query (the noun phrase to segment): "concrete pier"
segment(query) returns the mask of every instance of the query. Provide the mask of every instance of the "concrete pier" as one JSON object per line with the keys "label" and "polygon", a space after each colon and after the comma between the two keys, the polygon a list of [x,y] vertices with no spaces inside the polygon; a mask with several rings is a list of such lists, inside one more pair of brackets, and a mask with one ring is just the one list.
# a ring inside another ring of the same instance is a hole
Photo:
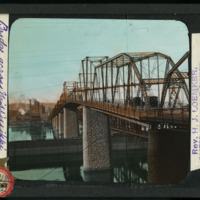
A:
{"label": "concrete pier", "polygon": [[77,108],[64,108],[63,111],[63,130],[64,138],[67,139],[71,138],[75,138],[79,136],[79,130],[78,115]]}
{"label": "concrete pier", "polygon": [[149,131],[148,154],[148,183],[177,183],[181,181],[186,178],[187,174],[189,171],[189,164],[190,160],[189,159],[190,151],[189,147],[190,143],[190,131],[179,130],[173,129],[174,130],[168,129],[161,129],[159,130],[155,130]]}
{"label": "concrete pier", "polygon": [[110,135],[109,122],[109,118],[107,115],[86,107],[83,107],[83,167],[85,171],[99,170],[103,170],[111,168],[111,148]]}

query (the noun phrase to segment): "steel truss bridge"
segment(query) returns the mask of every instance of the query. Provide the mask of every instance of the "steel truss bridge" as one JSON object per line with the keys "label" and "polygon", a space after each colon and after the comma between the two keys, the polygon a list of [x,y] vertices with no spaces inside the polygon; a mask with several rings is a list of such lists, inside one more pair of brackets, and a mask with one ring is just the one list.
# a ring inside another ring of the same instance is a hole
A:
{"label": "steel truss bridge", "polygon": [[189,92],[188,87],[189,83],[188,64],[186,61],[189,56],[189,52],[185,53],[176,64],[170,56],[157,52],[143,52],[141,53],[122,53],[110,58],[106,56],[94,57],[87,57],[82,60],[82,72],[78,74],[78,81],[70,82],[64,82],[63,87],[63,92],[51,114],[51,119],[59,113],[65,106],[86,106],[97,110],[110,116],[110,121],[111,129],[118,131],[122,131],[129,134],[133,134],[141,137],[148,138],[147,131],[152,129],[169,128],[189,128]]}

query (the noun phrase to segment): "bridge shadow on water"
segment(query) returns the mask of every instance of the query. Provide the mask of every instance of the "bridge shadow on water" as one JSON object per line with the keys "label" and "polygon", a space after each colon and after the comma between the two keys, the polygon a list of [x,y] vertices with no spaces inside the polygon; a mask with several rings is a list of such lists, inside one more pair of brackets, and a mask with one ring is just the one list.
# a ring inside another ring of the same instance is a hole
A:
{"label": "bridge shadow on water", "polygon": [[[96,182],[135,183],[143,183],[147,182],[147,149],[136,149],[134,150],[121,150],[113,151],[112,168],[111,170],[96,171],[92,171],[88,172],[83,170],[83,158],[82,153],[65,154],[59,155],[31,156],[11,157],[9,161],[10,170],[15,177],[19,179],[31,179],[31,174],[34,178],[31,180],[52,180],[65,181],[92,182]],[[40,170],[40,175],[37,179],[37,172],[39,173]]]}

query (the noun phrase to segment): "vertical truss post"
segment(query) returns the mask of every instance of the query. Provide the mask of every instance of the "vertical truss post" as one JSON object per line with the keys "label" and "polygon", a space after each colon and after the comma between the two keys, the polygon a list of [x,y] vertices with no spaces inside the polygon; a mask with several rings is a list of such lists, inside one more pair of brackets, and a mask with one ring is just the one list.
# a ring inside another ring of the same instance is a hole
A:
{"label": "vertical truss post", "polygon": [[[170,86],[169,86],[169,107],[171,108],[172,107],[171,98],[172,98],[172,93],[173,93],[173,91],[171,91],[172,90],[172,88],[170,88]],[[170,89],[171,89],[171,90]]]}
{"label": "vertical truss post", "polygon": [[[142,66],[142,61],[140,61],[140,69],[141,79],[143,79],[143,75]],[[144,96],[143,98],[143,90],[141,93],[141,99],[140,106],[142,106]],[[142,90],[142,88],[139,89]],[[138,92],[139,92],[139,91],[138,90]],[[138,95],[139,97],[139,94]]]}
{"label": "vertical truss post", "polygon": [[126,101],[126,106],[129,106],[130,104],[130,86],[131,82],[130,84],[131,76],[131,66],[129,63],[128,68],[128,74],[127,87]]}
{"label": "vertical truss post", "polygon": [[111,61],[111,88],[112,92],[111,90],[112,98],[112,103],[114,103],[114,97],[113,84],[113,61]]}
{"label": "vertical truss post", "polygon": [[93,61],[90,61],[90,67],[89,65],[90,72],[89,85],[90,90],[89,91],[90,97],[90,101],[92,97],[92,89],[91,91],[92,85],[92,67]]}
{"label": "vertical truss post", "polygon": [[119,68],[120,67],[116,66],[117,70],[116,80],[115,81],[114,93],[114,97],[115,99],[116,90],[117,84],[118,86],[119,73]]}
{"label": "vertical truss post", "polygon": [[168,107],[171,107],[171,102],[170,97],[171,99],[170,94],[170,86],[168,89],[169,94],[169,98]]}
{"label": "vertical truss post", "polygon": [[177,103],[180,92],[181,86],[180,82],[178,88],[178,89],[176,93],[176,95],[174,101],[173,108],[175,108]]}
{"label": "vertical truss post", "polygon": [[124,104],[124,106],[126,101],[125,100],[125,78],[124,65],[124,56],[123,58],[123,96]]}
{"label": "vertical truss post", "polygon": [[89,79],[90,83],[90,87],[92,87],[92,66],[93,62],[91,60],[90,63],[90,81]]}
{"label": "vertical truss post", "polygon": [[[134,75],[133,79],[134,77],[134,84],[136,84],[136,76],[134,71],[133,70]],[[138,92],[137,91],[137,88],[140,88],[138,86],[134,85],[134,91]],[[136,96],[138,96],[137,93]]]}
{"label": "vertical truss post", "polygon": [[[166,62],[166,66],[165,71],[164,78],[166,78],[167,74],[169,71],[169,61],[167,58]],[[168,99],[169,103],[168,101],[168,106],[170,106],[170,86],[168,89],[169,97],[169,101]],[[166,93],[167,95],[167,90]],[[164,105],[163,104],[163,106],[164,106]]]}
{"label": "vertical truss post", "polygon": [[159,78],[160,80],[159,71],[159,57],[157,54],[157,69],[158,83],[158,102],[160,102],[160,89]]}
{"label": "vertical truss post", "polygon": [[73,88],[75,95],[75,102],[77,99],[76,100],[77,90],[77,83],[76,80],[73,84]]}
{"label": "vertical truss post", "polygon": [[105,99],[105,94],[104,81],[104,75],[103,66],[101,66],[101,71],[102,83],[103,97],[103,102],[107,101]]}
{"label": "vertical truss post", "polygon": [[79,73],[79,78],[80,84],[81,96],[82,100],[81,98],[81,102],[83,99],[82,86],[82,84],[81,73]]}
{"label": "vertical truss post", "polygon": [[85,99],[87,103],[87,96],[88,82],[88,57],[86,57],[86,82],[85,95]]}
{"label": "vertical truss post", "polygon": [[96,74],[96,67],[94,71],[93,83],[93,87],[91,100],[92,102],[94,97],[95,92],[95,88]]}
{"label": "vertical truss post", "polygon": [[[97,87],[100,88],[100,77],[98,77],[97,78]],[[98,88],[97,91],[99,97],[99,101],[101,101],[100,96],[100,90]],[[99,71],[102,69],[98,68],[98,74],[102,73]],[[100,75],[99,74],[99,76],[100,76]],[[98,79],[99,78],[99,81]]]}
{"label": "vertical truss post", "polygon": [[105,82],[106,86],[106,92],[105,90],[106,94],[105,97],[105,101],[107,101],[107,95],[108,81],[108,64],[106,62],[106,78]]}
{"label": "vertical truss post", "polygon": [[165,71],[164,77],[166,77],[166,76],[169,71],[169,62],[167,58]]}
{"label": "vertical truss post", "polygon": [[[148,57],[148,78],[150,79],[150,61]],[[149,81],[150,81],[151,80],[149,80]]]}
{"label": "vertical truss post", "polygon": [[150,82],[150,59],[148,57],[148,73],[149,85],[148,84],[149,91],[151,86],[150,84],[151,80]]}
{"label": "vertical truss post", "polygon": [[82,69],[83,73],[81,74],[83,74],[83,78],[84,88],[82,91],[84,91],[85,95],[85,99],[86,97],[86,88],[85,77],[85,73],[84,64],[84,60],[82,60]]}
{"label": "vertical truss post", "polygon": [[133,78],[132,69],[131,67],[131,75],[130,80],[131,78],[130,83],[131,94],[130,97],[133,97],[133,84],[132,86],[133,82]]}
{"label": "vertical truss post", "polygon": [[78,98],[77,101],[79,101],[79,95],[80,97],[79,90],[79,84],[81,83],[77,82],[77,94]]}

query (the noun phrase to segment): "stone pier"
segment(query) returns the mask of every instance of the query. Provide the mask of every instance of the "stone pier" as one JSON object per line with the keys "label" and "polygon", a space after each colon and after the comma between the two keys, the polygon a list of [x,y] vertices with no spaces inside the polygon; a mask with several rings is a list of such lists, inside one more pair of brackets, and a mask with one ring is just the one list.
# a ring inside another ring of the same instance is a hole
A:
{"label": "stone pier", "polygon": [[54,128],[55,133],[54,131],[55,137],[58,137],[58,132],[59,128],[58,123],[59,125],[59,119],[57,114],[55,117],[55,130]]}
{"label": "stone pier", "polygon": [[68,139],[69,138],[75,138],[79,136],[79,128],[78,117],[78,113],[77,108],[64,108],[63,111],[63,128],[64,138]]}
{"label": "stone pier", "polygon": [[59,138],[63,138],[63,113],[59,113],[58,118],[59,116],[59,128],[58,132]]}
{"label": "stone pier", "polygon": [[160,130],[155,130],[149,131],[148,151],[148,183],[177,183],[185,179],[189,171],[190,153],[190,130],[162,129],[158,129]]}
{"label": "stone pier", "polygon": [[105,114],[99,112],[84,106],[83,109],[83,167],[85,171],[102,170],[106,170],[111,168],[111,149],[110,134],[109,121],[109,117]]}
{"label": "stone pier", "polygon": [[52,127],[54,131],[56,127],[56,124],[55,117],[54,117],[51,122],[52,122]]}

